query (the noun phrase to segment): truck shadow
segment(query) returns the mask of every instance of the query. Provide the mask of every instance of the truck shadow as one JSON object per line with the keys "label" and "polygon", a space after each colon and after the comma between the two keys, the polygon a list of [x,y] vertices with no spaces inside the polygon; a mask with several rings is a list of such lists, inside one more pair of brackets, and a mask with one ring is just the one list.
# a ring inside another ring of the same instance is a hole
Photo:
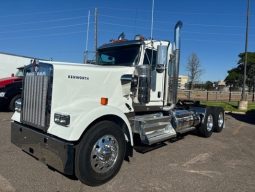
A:
{"label": "truck shadow", "polygon": [[255,123],[255,110],[253,109],[254,110],[250,110],[245,113],[247,114],[239,114],[231,113],[231,112],[227,114],[229,115],[236,119],[236,120],[250,124],[254,125]]}
{"label": "truck shadow", "polygon": [[48,165],[47,164],[48,169],[54,172],[56,172],[70,179],[70,180],[77,181],[78,181],[78,179],[74,174],[72,175],[67,175],[63,173]]}
{"label": "truck shadow", "polygon": [[9,111],[8,110],[4,108],[0,108],[0,112],[11,112]]}

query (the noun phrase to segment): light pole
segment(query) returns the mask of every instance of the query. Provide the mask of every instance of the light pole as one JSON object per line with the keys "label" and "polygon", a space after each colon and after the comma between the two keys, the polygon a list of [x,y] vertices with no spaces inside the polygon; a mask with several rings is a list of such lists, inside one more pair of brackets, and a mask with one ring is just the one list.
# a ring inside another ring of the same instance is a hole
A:
{"label": "light pole", "polygon": [[245,50],[244,67],[244,74],[243,83],[242,92],[241,101],[239,103],[239,109],[242,110],[247,110],[248,106],[248,102],[246,97],[245,94],[246,77],[247,65],[248,53],[247,55],[248,43],[248,39],[249,23],[249,12],[250,0],[247,0],[247,9],[246,26],[246,31],[245,46]]}
{"label": "light pole", "polygon": [[255,90],[255,78],[253,76],[253,91],[252,102],[254,102],[254,98]]}

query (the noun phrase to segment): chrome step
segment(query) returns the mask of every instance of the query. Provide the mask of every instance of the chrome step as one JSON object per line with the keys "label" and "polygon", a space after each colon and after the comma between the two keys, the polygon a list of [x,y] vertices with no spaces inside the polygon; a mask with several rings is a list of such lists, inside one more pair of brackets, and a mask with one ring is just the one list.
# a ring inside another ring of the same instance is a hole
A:
{"label": "chrome step", "polygon": [[144,144],[152,145],[158,142],[164,141],[171,138],[176,136],[176,133],[172,126],[170,122],[170,116],[162,116],[164,115],[160,113],[156,113],[154,114],[135,116],[132,120],[134,121],[133,126],[133,132],[139,134],[142,142]]}

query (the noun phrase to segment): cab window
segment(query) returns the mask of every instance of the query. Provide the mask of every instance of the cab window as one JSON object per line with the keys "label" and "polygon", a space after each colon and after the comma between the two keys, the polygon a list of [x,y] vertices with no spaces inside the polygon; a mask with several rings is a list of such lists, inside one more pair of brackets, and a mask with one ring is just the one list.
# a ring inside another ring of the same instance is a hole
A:
{"label": "cab window", "polygon": [[148,64],[152,66],[152,70],[155,70],[156,68],[156,62],[157,52],[156,50],[146,49],[145,51],[144,60],[143,64]]}

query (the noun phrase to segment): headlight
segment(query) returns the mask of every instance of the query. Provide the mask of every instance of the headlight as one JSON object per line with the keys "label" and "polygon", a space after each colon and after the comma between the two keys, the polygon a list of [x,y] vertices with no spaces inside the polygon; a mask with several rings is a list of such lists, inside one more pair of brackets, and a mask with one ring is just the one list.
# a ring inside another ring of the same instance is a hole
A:
{"label": "headlight", "polygon": [[0,97],[4,97],[6,93],[7,92],[0,92]]}
{"label": "headlight", "polygon": [[20,112],[21,112],[21,109],[22,101],[23,100],[19,99],[15,101],[15,111]]}
{"label": "headlight", "polygon": [[57,113],[55,113],[54,116],[54,122],[57,124],[64,126],[68,126],[70,123],[70,115],[61,114]]}

